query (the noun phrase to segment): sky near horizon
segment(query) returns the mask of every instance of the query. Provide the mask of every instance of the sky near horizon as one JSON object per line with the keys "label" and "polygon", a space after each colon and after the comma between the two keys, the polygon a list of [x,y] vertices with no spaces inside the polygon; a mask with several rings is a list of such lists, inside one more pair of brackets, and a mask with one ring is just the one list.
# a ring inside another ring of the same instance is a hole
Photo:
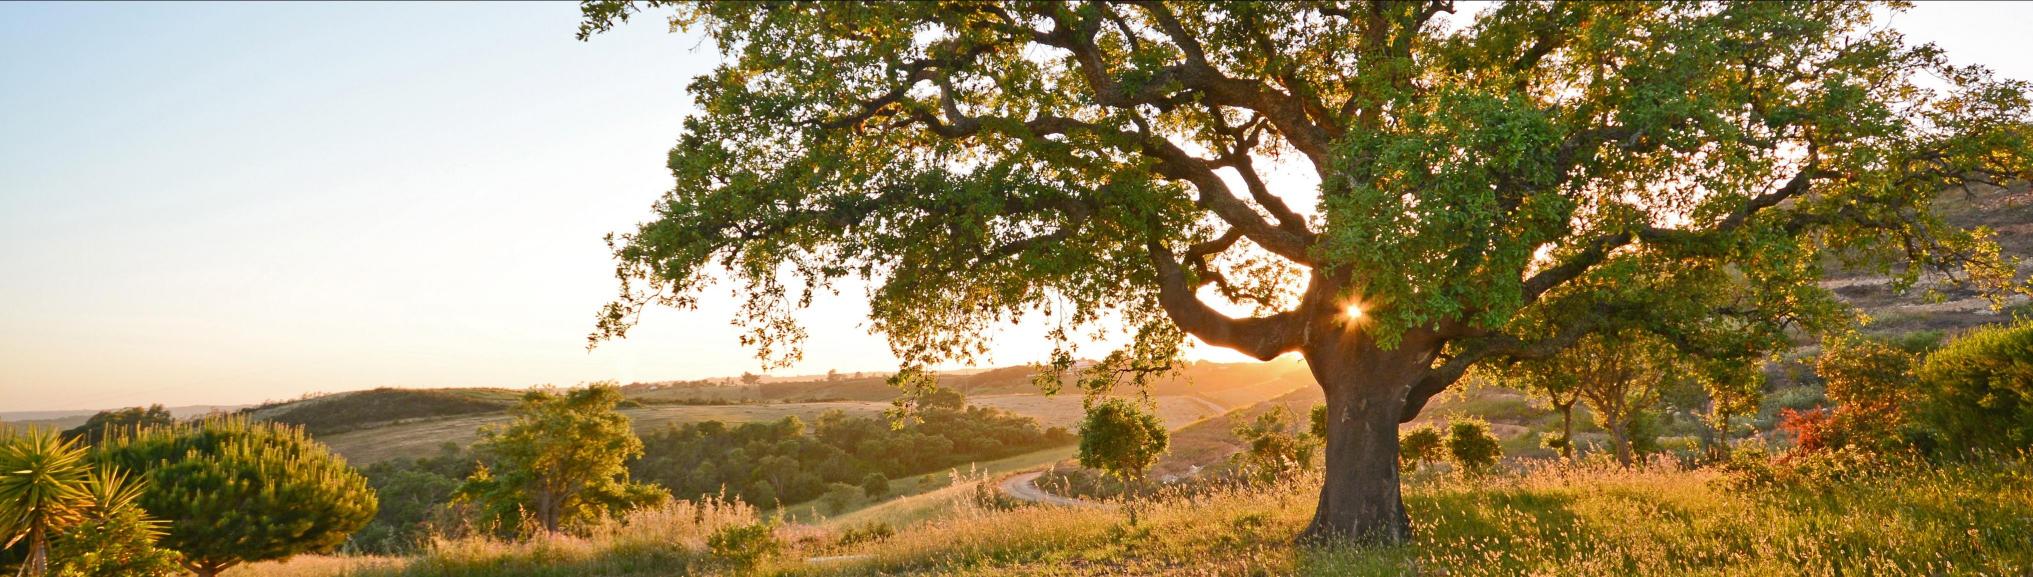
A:
{"label": "sky near horizon", "polygon": [[[585,350],[596,309],[614,295],[613,265],[601,236],[633,227],[671,182],[662,162],[691,104],[682,86],[718,62],[711,44],[644,18],[587,42],[575,41],[576,4],[0,3],[0,412],[104,408],[142,404],[235,404],[381,386],[506,386],[720,377],[759,369],[753,354],[737,345],[729,298],[709,299],[699,311],[653,310],[627,340]],[[1892,21],[1916,41],[1937,42],[1957,61],[1987,65],[2012,78],[2033,79],[2023,48],[2033,4],[1925,3]],[[867,334],[862,295],[850,290],[803,315],[812,334],[803,363],[773,374],[893,370],[894,360],[880,338]],[[995,364],[1042,360],[1037,340],[1018,330],[1002,343]],[[1241,356],[1208,350],[1203,357],[1233,361]]]}

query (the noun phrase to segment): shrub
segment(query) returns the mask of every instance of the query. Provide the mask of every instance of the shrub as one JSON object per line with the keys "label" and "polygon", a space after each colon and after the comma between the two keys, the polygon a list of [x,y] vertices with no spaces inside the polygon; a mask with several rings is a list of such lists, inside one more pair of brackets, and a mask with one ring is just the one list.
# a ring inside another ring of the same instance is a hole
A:
{"label": "shrub", "polygon": [[871,499],[878,499],[888,495],[890,491],[889,479],[881,473],[872,473],[865,476],[860,486],[865,496]]}
{"label": "shrub", "polygon": [[852,526],[844,530],[838,538],[837,543],[843,546],[876,541],[887,539],[895,535],[895,530],[889,524],[881,522],[872,522],[865,524]]}
{"label": "shrub", "polygon": [[774,523],[766,522],[725,526],[716,530],[707,537],[708,553],[716,560],[739,572],[753,571],[764,562],[781,551],[783,544],[776,536]]}
{"label": "shrub", "polygon": [[1247,445],[1246,449],[1233,457],[1246,476],[1258,481],[1267,482],[1285,477],[1289,472],[1311,468],[1320,443],[1312,434],[1297,431],[1286,407],[1278,405],[1259,415],[1254,422],[1236,424],[1232,432]]}
{"label": "shrub", "polygon": [[828,514],[837,514],[845,510],[858,498],[864,494],[864,490],[859,487],[843,483],[831,483],[826,492],[820,499],[821,505]]}
{"label": "shrub", "polygon": [[1469,419],[1458,419],[1450,425],[1445,447],[1450,458],[1466,472],[1473,473],[1486,472],[1495,466],[1503,453],[1498,440],[1490,433],[1488,423],[1479,420]]}
{"label": "shrub", "polygon": [[208,577],[239,564],[334,549],[373,518],[379,503],[364,477],[299,428],[275,423],[254,423],[243,417],[209,419],[170,427],[145,430],[130,438],[111,437],[99,450],[100,460],[141,474],[147,484],[139,503],[149,514],[172,522],[161,543],[185,556],[185,566],[202,577]]}
{"label": "shrub", "polygon": [[2017,450],[2033,446],[2033,319],[2012,325],[1988,327],[1963,335],[1927,357],[1918,372],[1924,393],[1917,402],[1916,416],[1934,429],[1948,448],[1961,450],[1980,449]]}
{"label": "shrub", "polygon": [[1802,447],[1806,449],[1859,446],[1869,450],[1888,450],[1904,444],[1899,432],[1907,420],[1905,413],[1916,393],[1913,381],[1914,354],[1890,342],[1853,336],[1829,341],[1817,361],[1816,372],[1824,381],[1826,397],[1837,405],[1823,422],[1816,423],[1817,447]]}
{"label": "shrub", "polygon": [[1407,471],[1416,470],[1420,464],[1432,462],[1440,459],[1443,442],[1443,438],[1438,429],[1428,425],[1414,428],[1400,434],[1400,466]]}

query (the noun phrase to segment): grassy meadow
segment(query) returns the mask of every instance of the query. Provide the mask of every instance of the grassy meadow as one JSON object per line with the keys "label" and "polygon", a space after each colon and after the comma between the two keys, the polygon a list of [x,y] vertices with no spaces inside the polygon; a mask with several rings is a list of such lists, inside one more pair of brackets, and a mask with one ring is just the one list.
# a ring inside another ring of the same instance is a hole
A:
{"label": "grassy meadow", "polygon": [[739,505],[685,503],[603,525],[586,537],[564,537],[512,543],[483,539],[440,541],[426,554],[409,560],[313,557],[240,569],[231,575],[406,577],[739,574],[833,576],[946,575],[2024,575],[2033,568],[2033,470],[2024,456],[1980,463],[1933,466],[1863,460],[1814,466],[1811,472],[1760,483],[1754,475],[1717,468],[1685,469],[1663,462],[1628,470],[1605,465],[1543,462],[1493,476],[1470,479],[1443,472],[1414,474],[1407,481],[1407,502],[1416,530],[1413,544],[1393,548],[1292,547],[1311,512],[1318,477],[1304,475],[1276,485],[1173,491],[1141,505],[1141,523],[1131,527],[1120,508],[996,507],[957,497],[939,518],[915,523],[893,515],[895,536],[859,541],[850,532],[877,520],[776,526],[782,550],[754,569],[733,566],[708,550],[707,537],[722,528],[762,522],[756,510]]}

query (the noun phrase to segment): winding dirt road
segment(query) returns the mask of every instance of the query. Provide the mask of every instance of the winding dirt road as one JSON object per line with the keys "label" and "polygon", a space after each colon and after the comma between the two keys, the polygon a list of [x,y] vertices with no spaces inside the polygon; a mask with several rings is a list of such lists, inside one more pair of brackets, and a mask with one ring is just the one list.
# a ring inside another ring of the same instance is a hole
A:
{"label": "winding dirt road", "polygon": [[1011,476],[1001,484],[1002,491],[1016,499],[1029,502],[1070,507],[1088,507],[1099,506],[1095,503],[1063,497],[1049,493],[1037,487],[1034,481],[1042,475],[1042,471],[1032,471]]}

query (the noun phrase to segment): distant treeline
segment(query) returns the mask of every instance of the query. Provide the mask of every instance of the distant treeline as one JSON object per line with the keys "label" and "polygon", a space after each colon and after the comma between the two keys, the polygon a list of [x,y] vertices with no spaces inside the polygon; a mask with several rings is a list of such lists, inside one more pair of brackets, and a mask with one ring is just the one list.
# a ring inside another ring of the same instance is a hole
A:
{"label": "distant treeline", "polygon": [[767,423],[725,424],[714,420],[677,426],[644,437],[645,455],[630,468],[634,478],[663,484],[677,498],[724,493],[764,506],[805,502],[824,494],[831,483],[865,484],[872,473],[888,479],[929,472],[968,462],[991,460],[1072,442],[1075,436],[1061,427],[1042,431],[1036,420],[993,408],[965,406],[958,393],[944,391],[918,414],[922,420],[897,429],[888,419],[848,416],[837,410],[824,413],[810,426],[793,416]]}

